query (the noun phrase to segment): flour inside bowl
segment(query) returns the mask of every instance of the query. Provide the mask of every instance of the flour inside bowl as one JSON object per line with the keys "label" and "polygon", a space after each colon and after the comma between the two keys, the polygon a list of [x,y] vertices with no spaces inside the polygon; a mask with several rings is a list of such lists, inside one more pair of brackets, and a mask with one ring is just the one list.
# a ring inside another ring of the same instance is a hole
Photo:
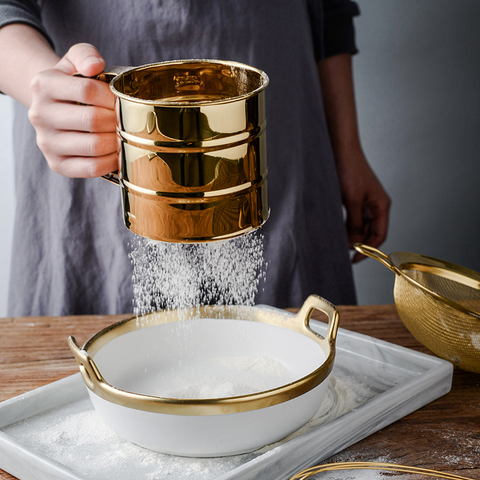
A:
{"label": "flour inside bowl", "polygon": [[204,361],[200,360],[194,365],[187,365],[163,375],[161,384],[157,392],[158,396],[183,399],[198,399],[221,398],[246,395],[279,387],[298,379],[298,375],[284,366],[281,362],[267,356],[257,355],[250,355],[246,356],[232,356],[214,357]]}

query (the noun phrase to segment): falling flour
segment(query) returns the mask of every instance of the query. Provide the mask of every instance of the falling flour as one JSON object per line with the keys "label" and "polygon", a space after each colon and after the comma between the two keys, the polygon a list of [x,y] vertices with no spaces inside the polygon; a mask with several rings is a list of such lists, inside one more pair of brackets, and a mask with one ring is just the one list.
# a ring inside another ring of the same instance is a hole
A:
{"label": "falling flour", "polygon": [[138,237],[133,240],[130,256],[133,267],[134,310],[138,317],[157,310],[184,308],[206,305],[253,305],[261,280],[264,279],[266,266],[263,258],[263,236],[256,231],[227,241],[194,244],[164,243]]}

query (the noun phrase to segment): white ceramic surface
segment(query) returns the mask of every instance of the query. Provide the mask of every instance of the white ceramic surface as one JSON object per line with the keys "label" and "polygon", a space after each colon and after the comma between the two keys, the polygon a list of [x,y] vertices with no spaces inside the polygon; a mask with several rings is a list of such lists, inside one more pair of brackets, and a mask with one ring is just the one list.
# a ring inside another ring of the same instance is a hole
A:
{"label": "white ceramic surface", "polygon": [[138,445],[158,452],[189,457],[220,457],[247,453],[282,439],[306,424],[318,410],[328,385],[328,379],[309,392],[297,398],[267,408],[225,415],[213,415],[191,416],[154,413],[128,408],[106,401],[89,391],[93,406],[103,422],[120,436]]}
{"label": "white ceramic surface", "polygon": [[[110,341],[95,354],[94,361],[106,381],[121,390],[163,398],[212,398],[230,397],[229,390],[237,397],[277,388],[303,378],[321,366],[326,361],[326,355],[318,343],[298,332],[272,325],[249,321],[202,318],[153,326],[124,334]],[[309,421],[319,408],[328,384],[328,377],[318,386],[305,394],[276,405],[244,412],[215,415],[177,415],[152,412],[126,407],[107,401],[89,390],[89,394],[95,409],[104,423],[124,438],[146,448],[165,453],[194,457],[223,456],[249,452],[282,439]],[[176,385],[187,388],[185,397],[172,394]],[[205,397],[200,394],[205,390],[210,393]],[[268,376],[268,366],[272,371]]]}

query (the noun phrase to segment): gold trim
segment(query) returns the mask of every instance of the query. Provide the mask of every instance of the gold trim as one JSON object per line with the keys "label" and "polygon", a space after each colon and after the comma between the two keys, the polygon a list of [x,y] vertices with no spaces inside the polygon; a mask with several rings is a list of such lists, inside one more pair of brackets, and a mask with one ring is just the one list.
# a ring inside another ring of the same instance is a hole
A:
{"label": "gold trim", "polygon": [[448,480],[473,480],[473,479],[449,473],[445,473],[429,469],[401,465],[392,463],[376,462],[339,462],[335,463],[325,464],[309,468],[302,471],[290,478],[290,480],[305,480],[318,473],[330,471],[353,470],[377,470],[397,472],[402,473],[421,474],[427,476],[445,479]]}
{"label": "gold trim", "polygon": [[[256,127],[251,131],[243,132],[239,132],[235,135],[226,136],[222,136],[212,139],[194,142],[187,142],[173,139],[168,141],[151,140],[147,138],[140,137],[136,134],[127,132],[120,130],[116,131],[121,139],[130,145],[153,152],[166,153],[208,153],[221,151],[236,147],[250,143],[266,131],[266,120],[263,124]],[[152,135],[153,131],[148,133]]]}
{"label": "gold trim", "polygon": [[[233,234],[218,235],[211,237],[197,237],[193,239],[189,238],[184,238],[184,243],[188,243],[192,244],[205,242],[216,241],[228,240],[233,238],[239,236],[246,234],[252,231],[257,227],[250,226],[243,229],[237,231]],[[268,220],[268,214],[267,217]]]}
{"label": "gold trim", "polygon": [[202,191],[187,193],[168,192],[156,191],[144,188],[122,179],[121,182],[126,188],[144,195],[148,195],[156,197],[163,197],[167,201],[174,203],[178,202],[182,204],[193,203],[202,203],[206,197],[210,201],[215,200],[217,197],[220,201],[225,196],[234,196],[240,194],[244,194],[248,193],[260,185],[264,183],[264,177],[261,177],[254,182],[248,182],[244,184],[220,190],[206,191]]}
{"label": "gold trim", "polygon": [[[126,100],[143,104],[160,105],[163,107],[176,107],[188,105],[192,106],[209,105],[219,105],[234,102],[240,99],[248,98],[253,95],[256,95],[266,89],[269,83],[269,79],[266,73],[261,70],[251,66],[237,62],[211,59],[183,59],[185,60],[168,61],[146,64],[139,67],[112,67],[109,69],[118,68],[118,72],[113,79],[110,87],[115,95]],[[150,100],[140,99],[133,95],[129,95],[117,89],[115,83],[119,77],[124,76],[132,72],[139,72],[143,70],[150,70],[156,67],[166,67],[171,68],[176,66],[181,67],[187,64],[205,64],[216,65],[220,67],[230,66],[233,69],[237,69],[243,71],[256,72],[261,80],[261,84],[257,89],[250,90],[243,94],[220,99],[205,100],[204,95],[197,101],[187,100],[183,101],[167,99]]]}
{"label": "gold trim", "polygon": [[414,270],[432,274],[455,282],[476,290],[480,290],[480,281],[473,278],[474,277],[469,277],[459,271],[460,267],[456,267],[458,271],[453,270],[452,268],[447,266],[441,267],[412,262],[399,265],[402,270]]}
{"label": "gold trim", "polygon": [[[327,301],[315,295],[311,295],[307,299],[298,314],[294,316],[268,307],[223,306],[209,306],[182,310],[162,311],[139,318],[133,317],[114,324],[102,330],[95,335],[80,349],[73,337],[69,337],[68,343],[79,365],[82,376],[88,388],[104,400],[130,408],[159,413],[182,415],[217,415],[250,411],[282,403],[307,393],[325,380],[332,370],[335,356],[335,344],[339,318],[338,309]],[[94,356],[102,347],[115,338],[135,330],[165,323],[202,318],[237,319],[264,323],[289,329],[302,334],[315,341],[324,351],[326,359],[316,370],[292,383],[270,390],[248,395],[216,399],[178,399],[155,397],[124,391],[114,387],[105,380],[94,362]],[[327,336],[323,338],[312,330],[309,325],[310,316],[315,309],[323,312],[328,318]]]}

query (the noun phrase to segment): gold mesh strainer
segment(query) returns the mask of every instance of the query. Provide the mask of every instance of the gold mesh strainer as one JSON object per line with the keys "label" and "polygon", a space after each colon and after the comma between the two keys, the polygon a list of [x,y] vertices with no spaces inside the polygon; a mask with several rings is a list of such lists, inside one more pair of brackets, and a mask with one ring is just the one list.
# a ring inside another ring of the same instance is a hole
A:
{"label": "gold mesh strainer", "polygon": [[377,260],[395,273],[394,299],[398,313],[406,327],[416,339],[438,356],[450,361],[455,365],[465,370],[480,373],[480,274],[472,270],[434,258],[408,252],[394,252],[388,256],[377,249],[358,243],[354,248],[359,252]]}

